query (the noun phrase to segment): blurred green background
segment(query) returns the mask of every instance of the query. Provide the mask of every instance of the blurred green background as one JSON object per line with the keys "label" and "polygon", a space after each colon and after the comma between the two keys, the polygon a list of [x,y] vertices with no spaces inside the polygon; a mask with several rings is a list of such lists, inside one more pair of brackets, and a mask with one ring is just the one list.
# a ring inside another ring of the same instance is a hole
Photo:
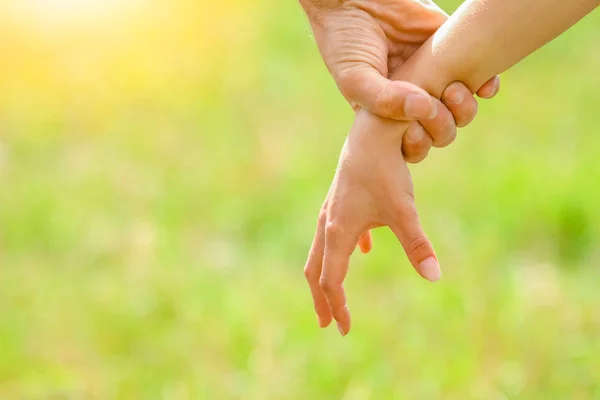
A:
{"label": "blurred green background", "polygon": [[[425,162],[412,168],[423,223],[437,250],[445,275],[441,282],[431,286],[414,273],[395,238],[386,230],[376,230],[373,254],[354,256],[347,285],[355,325],[349,337],[341,338],[336,329],[319,330],[302,272],[319,209],[335,169],[338,153],[353,117],[320,59],[302,11],[294,1],[238,0],[219,2],[128,0],[26,0],[0,3],[0,355],[0,399],[515,399],[600,399],[600,189],[600,137],[598,127],[600,100],[600,14],[595,14],[503,76],[501,95],[482,104],[478,120],[448,149],[433,152]],[[450,13],[460,2],[447,0],[440,3]]]}

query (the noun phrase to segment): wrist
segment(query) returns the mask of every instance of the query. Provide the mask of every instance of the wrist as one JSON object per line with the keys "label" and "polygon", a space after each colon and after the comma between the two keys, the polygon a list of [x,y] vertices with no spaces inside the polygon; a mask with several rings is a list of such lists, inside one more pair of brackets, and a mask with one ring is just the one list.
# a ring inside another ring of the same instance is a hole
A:
{"label": "wrist", "polygon": [[364,109],[360,109],[357,113],[353,124],[348,135],[349,140],[353,143],[368,147],[372,150],[372,154],[377,154],[388,151],[391,149],[400,149],[402,145],[402,139],[407,129],[411,125],[412,121],[400,121],[383,118],[376,115]]}

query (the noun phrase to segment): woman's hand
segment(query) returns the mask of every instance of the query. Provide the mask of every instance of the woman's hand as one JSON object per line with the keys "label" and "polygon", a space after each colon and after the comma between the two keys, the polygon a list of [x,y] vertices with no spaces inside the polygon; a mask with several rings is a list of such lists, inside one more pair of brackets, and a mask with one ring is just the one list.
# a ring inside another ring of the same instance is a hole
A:
{"label": "woman's hand", "polygon": [[[403,139],[402,148],[407,162],[419,162],[426,157],[431,147],[443,147],[451,143],[456,136],[456,128],[468,125],[476,116],[478,105],[470,90],[463,83],[456,82],[449,85],[442,96],[442,102],[430,96],[426,91],[408,82],[388,80],[392,71],[401,66],[449,17],[432,2],[427,0],[300,0],[308,16],[319,48],[326,64],[342,93],[355,110],[363,108],[378,116],[404,121],[419,120],[424,129],[416,130]],[[499,90],[499,77],[494,77],[478,90],[479,97],[492,98]]]}
{"label": "woman's hand", "polygon": [[368,237],[364,234],[375,227],[389,226],[400,241],[410,261],[419,274],[430,281],[437,281],[442,274],[432,246],[421,228],[415,205],[413,187],[409,170],[402,156],[401,144],[406,132],[421,126],[415,123],[402,123],[377,117],[363,110],[359,112],[343,148],[336,173],[318,220],[317,230],[305,268],[305,275],[310,286],[320,326],[326,328],[335,319],[341,334],[346,335],[350,329],[350,319],[343,284],[348,268],[349,259],[360,240],[361,246],[370,246]]}

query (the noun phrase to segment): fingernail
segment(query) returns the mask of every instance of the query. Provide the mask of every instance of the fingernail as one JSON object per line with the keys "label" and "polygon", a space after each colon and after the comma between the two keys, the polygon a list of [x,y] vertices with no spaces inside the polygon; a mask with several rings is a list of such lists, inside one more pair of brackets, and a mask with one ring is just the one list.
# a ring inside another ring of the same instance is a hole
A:
{"label": "fingernail", "polygon": [[497,75],[494,80],[494,85],[493,96],[495,96],[499,91],[500,79]]}
{"label": "fingernail", "polygon": [[409,93],[405,99],[404,110],[407,117],[416,118],[433,118],[437,113],[437,108],[434,103],[432,108],[432,101],[424,95],[420,93]]}
{"label": "fingernail", "polygon": [[446,101],[447,102],[451,104],[460,104],[464,101],[464,96],[462,92],[458,90],[455,90],[454,92],[447,96]]}
{"label": "fingernail", "polygon": [[338,321],[337,326],[339,332],[342,336],[346,336],[346,332],[345,334],[344,332],[341,325],[340,325]]}
{"label": "fingernail", "polygon": [[429,257],[420,263],[419,267],[422,275],[429,281],[434,282],[441,278],[441,271],[437,260],[433,257]]}

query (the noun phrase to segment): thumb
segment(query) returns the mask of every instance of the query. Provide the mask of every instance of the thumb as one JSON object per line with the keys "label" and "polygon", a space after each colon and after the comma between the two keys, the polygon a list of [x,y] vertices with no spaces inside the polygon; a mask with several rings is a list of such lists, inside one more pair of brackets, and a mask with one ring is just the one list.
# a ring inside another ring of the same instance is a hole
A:
{"label": "thumb", "polygon": [[392,81],[386,78],[373,68],[354,69],[351,73],[346,73],[339,81],[340,87],[349,99],[372,113],[381,117],[399,120],[418,120],[434,118],[437,114],[437,105],[426,91],[411,83],[404,81]]}
{"label": "thumb", "polygon": [[439,280],[441,277],[441,272],[439,264],[432,245],[422,229],[414,202],[409,200],[397,210],[393,220],[395,221],[390,227],[402,245],[411,263],[418,273],[424,278],[432,282]]}

